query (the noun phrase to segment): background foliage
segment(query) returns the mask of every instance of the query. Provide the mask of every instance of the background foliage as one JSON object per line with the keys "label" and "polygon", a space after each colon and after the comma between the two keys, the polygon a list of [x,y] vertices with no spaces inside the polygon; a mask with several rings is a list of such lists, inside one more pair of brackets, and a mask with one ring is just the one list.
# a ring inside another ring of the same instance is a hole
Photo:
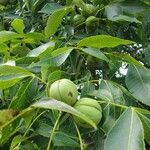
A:
{"label": "background foliage", "polygon": [[[36,149],[40,150],[47,149],[64,150],[70,149],[109,150],[145,150],[150,148],[150,71],[150,49],[149,45],[150,41],[150,4],[149,0],[138,0],[134,1],[126,0],[26,0],[0,0],[0,101],[0,149],[21,150]],[[68,105],[52,99],[48,97],[47,91],[49,86],[55,81],[63,78],[68,78],[78,85],[78,90],[81,97],[91,97],[96,99],[101,105],[103,109],[103,119],[97,127],[90,120]],[[78,127],[74,122],[71,115],[79,116],[85,120],[94,127],[89,129]],[[12,115],[6,118],[4,125],[2,120],[3,110],[7,110]],[[61,117],[55,110],[61,111]]]}

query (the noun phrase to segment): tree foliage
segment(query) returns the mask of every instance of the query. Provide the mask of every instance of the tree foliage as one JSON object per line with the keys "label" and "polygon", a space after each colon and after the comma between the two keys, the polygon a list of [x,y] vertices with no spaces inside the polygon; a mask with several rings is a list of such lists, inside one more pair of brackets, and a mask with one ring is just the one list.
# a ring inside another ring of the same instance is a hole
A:
{"label": "tree foliage", "polygon": [[[66,150],[70,149],[75,150],[81,149],[98,150],[148,150],[150,146],[150,96],[149,92],[150,88],[150,49],[149,45],[150,41],[150,2],[147,0],[137,0],[135,1],[125,0],[28,0],[0,0],[0,149],[21,150],[26,149],[41,150],[45,149]],[[96,126],[91,119],[71,106],[56,100],[49,97],[48,90],[51,84],[56,81],[64,78],[69,79],[77,85],[80,98],[87,97],[96,99],[102,107],[102,121]],[[79,117],[91,126],[90,130],[79,126],[74,122],[73,115]]]}

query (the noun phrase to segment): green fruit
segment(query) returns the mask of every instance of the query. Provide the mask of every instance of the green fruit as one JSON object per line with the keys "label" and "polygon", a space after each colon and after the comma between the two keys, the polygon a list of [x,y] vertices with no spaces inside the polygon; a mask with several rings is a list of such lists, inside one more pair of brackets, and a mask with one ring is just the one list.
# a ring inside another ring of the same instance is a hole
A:
{"label": "green fruit", "polygon": [[87,14],[91,15],[95,13],[96,9],[96,7],[91,4],[85,4],[85,6],[84,10]]}
{"label": "green fruit", "polygon": [[84,23],[85,21],[85,17],[81,15],[78,14],[74,16],[73,21],[74,25],[76,26]]}
{"label": "green fruit", "polygon": [[[89,98],[84,98],[80,99],[75,105],[74,108],[79,111],[86,115],[89,119],[90,118],[97,126],[100,121],[102,117],[102,111],[101,107],[97,101],[93,99]],[[90,126],[83,120],[78,117],[74,116],[73,117],[74,119],[77,124],[83,127],[84,127],[88,128],[92,126]]]}
{"label": "green fruit", "polygon": [[73,0],[73,2],[76,6],[81,8],[85,7],[85,2],[82,0]]}
{"label": "green fruit", "polygon": [[76,104],[75,103],[77,100],[78,95],[77,86],[71,81],[67,79],[60,79],[62,80],[55,81],[50,87],[49,92],[49,96],[55,99],[66,103],[70,105]]}
{"label": "green fruit", "polygon": [[97,24],[98,20],[99,19],[94,16],[91,16],[87,18],[86,21],[86,26],[93,26],[93,25]]}
{"label": "green fruit", "polygon": [[81,11],[85,17],[86,16],[95,15],[95,14],[97,11],[99,7],[95,7],[95,6],[91,4],[87,4],[82,0],[75,0],[73,1],[76,6],[82,9]]}

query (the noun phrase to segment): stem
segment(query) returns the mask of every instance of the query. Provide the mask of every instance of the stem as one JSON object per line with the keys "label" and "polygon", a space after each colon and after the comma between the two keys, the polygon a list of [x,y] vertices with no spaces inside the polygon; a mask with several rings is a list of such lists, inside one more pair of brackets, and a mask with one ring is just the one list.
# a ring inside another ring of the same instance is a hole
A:
{"label": "stem", "polygon": [[124,108],[122,109],[127,109],[128,107],[129,106],[122,105],[115,103],[113,103],[109,101],[108,102],[106,101],[97,101],[102,104],[105,103],[103,104],[108,104],[109,106],[109,104],[114,106]]}
{"label": "stem", "polygon": [[59,120],[61,116],[61,112],[60,112],[58,117],[54,125],[53,129],[51,133],[49,142],[47,148],[47,150],[50,150],[50,148],[53,136],[58,124]]}
{"label": "stem", "polygon": [[35,76],[37,79],[46,85],[48,84],[40,78],[41,77]]}
{"label": "stem", "polygon": [[84,145],[82,141],[81,135],[78,127],[76,123],[74,121],[74,124],[76,128],[78,135],[80,143],[80,149],[83,150],[84,150]]}

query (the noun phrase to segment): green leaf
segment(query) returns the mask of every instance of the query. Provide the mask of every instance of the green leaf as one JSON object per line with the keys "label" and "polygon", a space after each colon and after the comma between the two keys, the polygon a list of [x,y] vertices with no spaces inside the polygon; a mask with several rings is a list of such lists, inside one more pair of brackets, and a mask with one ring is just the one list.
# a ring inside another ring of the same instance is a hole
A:
{"label": "green leaf", "polygon": [[21,135],[18,135],[14,137],[11,143],[10,150],[14,150],[15,146],[16,146],[20,143],[27,139],[28,138]]}
{"label": "green leaf", "polygon": [[0,43],[1,43],[14,39],[19,38],[23,37],[22,36],[14,32],[10,31],[1,31],[0,34]]}
{"label": "green leaf", "polygon": [[26,77],[29,77],[27,75],[21,74],[16,74],[18,75],[14,74],[9,74],[11,75],[1,75],[0,78],[0,89],[6,89],[12,86],[21,80]]}
{"label": "green leaf", "polygon": [[63,63],[65,62],[65,61],[68,57],[70,53],[73,49],[73,48],[68,47],[65,47],[58,49],[53,52],[51,57],[49,56],[50,57],[45,57],[40,60],[40,61],[36,63],[31,65],[32,66],[41,66],[45,65],[54,66],[59,66]]}
{"label": "green leaf", "polygon": [[37,57],[29,57],[25,56],[27,57],[22,57],[16,60],[16,65],[28,66],[28,65],[39,61],[39,58]]}
{"label": "green leaf", "polygon": [[113,53],[107,53],[106,55],[113,61],[118,61],[123,62],[121,61],[126,62],[129,64],[140,66],[142,66],[142,64],[134,58],[128,54],[124,53],[119,53],[115,52]]}
{"label": "green leaf", "polygon": [[11,26],[15,29],[13,30],[17,30],[15,31],[21,34],[25,33],[24,32],[25,26],[23,21],[24,20],[20,19],[17,18],[13,20],[11,24]]}
{"label": "green leaf", "polygon": [[103,107],[103,125],[102,123],[101,127],[105,132],[107,136],[107,134],[111,129],[113,125],[114,127],[114,125],[116,121],[120,116],[123,112],[123,111],[127,109],[128,107],[123,106],[125,105],[120,105],[116,103],[109,101],[99,101],[99,102]]}
{"label": "green leaf", "polygon": [[135,42],[128,40],[126,40],[115,37],[108,35],[96,35],[98,36],[93,36],[85,38],[79,41],[78,44],[79,47],[84,46],[88,47],[101,48],[113,48],[120,45],[125,45],[132,44]]}
{"label": "green leaf", "polygon": [[32,78],[32,79],[29,80],[29,79],[22,83],[19,88],[16,94],[13,98],[10,104],[9,108],[11,108],[17,110],[21,110],[28,107],[32,102],[33,98],[35,97],[37,92],[38,80],[36,78]]}
{"label": "green leaf", "polygon": [[27,70],[23,68],[15,66],[4,65],[0,65],[0,75],[5,75],[9,74],[7,75],[12,74],[18,74],[16,73],[20,74],[18,73],[23,74],[30,76],[33,76],[33,74]]}
{"label": "green leaf", "polygon": [[122,114],[116,122],[115,124],[107,135],[107,137],[104,146],[104,150],[140,150],[145,150],[144,139],[144,133],[143,129],[142,124],[137,114],[136,114],[132,108],[129,108]]}
{"label": "green leaf", "polygon": [[[77,142],[78,138],[76,136],[68,134],[67,132],[62,132],[60,129],[59,131],[55,131],[55,133],[53,139],[52,139],[55,146],[64,146],[79,147],[79,144]],[[49,125],[44,123],[41,123],[39,126],[38,130],[35,132],[39,132],[37,133],[45,137],[49,138],[51,134],[52,128],[53,127]],[[48,131],[50,132],[47,132]]]}
{"label": "green leaf", "polygon": [[96,126],[94,122],[82,113],[78,111],[69,105],[66,104],[66,103],[56,100],[49,98],[45,98],[41,99],[41,101],[37,102],[30,107],[38,108],[42,108],[47,109],[57,110],[69,113],[78,117],[82,119],[93,127],[96,128]]}
{"label": "green leaf", "polygon": [[63,8],[65,7],[57,3],[48,3],[38,12],[42,13],[49,14],[53,13],[58,10]]}
{"label": "green leaf", "polygon": [[48,81],[50,84],[60,79],[65,78],[67,77],[67,73],[63,71],[59,70],[57,70],[53,72],[48,76]]}
{"label": "green leaf", "polygon": [[26,33],[24,36],[24,39],[22,41],[26,43],[37,43],[37,41],[44,41],[45,39],[45,35],[41,33],[37,32],[28,32],[30,33]]}
{"label": "green leaf", "polygon": [[[10,57],[9,56],[9,50],[8,52],[9,48],[5,43],[0,43],[0,53],[4,54],[6,57]],[[7,59],[8,58],[6,58],[6,59]]]}
{"label": "green leaf", "polygon": [[79,144],[73,139],[68,136],[70,135],[66,135],[68,134],[61,132],[57,132],[59,133],[56,133],[53,139],[54,145],[56,146],[60,146],[58,147],[62,146],[61,147],[63,146],[68,147],[79,147]]}
{"label": "green leaf", "polygon": [[113,96],[111,92],[105,89],[97,89],[99,90],[94,90],[88,93],[88,95],[92,96],[96,96],[98,98],[102,100],[109,101],[113,101]]}
{"label": "green leaf", "polygon": [[0,65],[0,89],[5,89],[12,86],[18,82],[19,81],[26,77],[32,76],[34,75],[30,72],[22,68],[13,66],[4,65]]}
{"label": "green leaf", "polygon": [[36,14],[39,8],[43,3],[44,2],[46,1],[44,0],[34,0],[34,3],[32,5],[32,10],[34,14]]}
{"label": "green leaf", "polygon": [[54,47],[55,45],[55,43],[51,41],[52,42],[49,42],[45,44],[41,45],[38,47],[29,52],[27,56],[30,57],[37,57],[45,51],[50,47]]}
{"label": "green leaf", "polygon": [[150,144],[150,133],[149,135],[150,131],[150,119],[144,115],[139,113],[139,116],[142,122],[144,130],[144,135],[147,142],[148,143]]}
{"label": "green leaf", "polygon": [[8,49],[9,51],[9,47],[4,43],[0,43],[0,52],[6,52]]}
{"label": "green leaf", "polygon": [[117,15],[119,16],[114,16],[114,17],[110,19],[113,21],[125,21],[133,23],[131,22],[133,22],[141,24],[143,23],[134,17],[132,17],[124,15]]}
{"label": "green leaf", "polygon": [[[108,80],[102,80],[100,81],[99,90],[98,88],[99,92],[101,90],[107,90],[109,94],[107,96],[109,99],[110,100],[116,103],[120,104],[124,104],[125,102],[125,101],[122,90],[116,85],[112,82]],[[106,92],[105,94],[107,94]]]}
{"label": "green leaf", "polygon": [[82,51],[90,55],[102,60],[109,62],[109,60],[105,55],[104,53],[97,49],[91,48],[84,48],[80,50],[82,50]]}
{"label": "green leaf", "polygon": [[45,33],[46,37],[48,37],[56,33],[57,30],[60,25],[62,20],[64,16],[68,14],[71,10],[71,8],[69,7],[67,7],[56,11],[50,15],[47,21],[47,24],[45,28]]}
{"label": "green leaf", "polygon": [[134,97],[143,103],[149,105],[150,107],[150,91],[149,93],[150,85],[150,70],[144,67],[142,67],[130,65],[130,66],[127,73],[126,79],[126,83],[127,87]]}

